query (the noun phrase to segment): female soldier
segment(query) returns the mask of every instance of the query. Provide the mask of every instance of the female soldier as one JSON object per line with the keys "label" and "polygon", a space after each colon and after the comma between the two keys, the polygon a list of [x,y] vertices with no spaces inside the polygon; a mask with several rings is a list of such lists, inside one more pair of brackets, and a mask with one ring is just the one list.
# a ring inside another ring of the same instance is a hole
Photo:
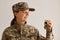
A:
{"label": "female soldier", "polygon": [[25,24],[27,23],[27,19],[29,15],[29,11],[35,11],[35,9],[33,8],[29,8],[27,3],[25,2],[21,2],[14,4],[12,7],[12,8],[14,16],[13,21],[12,19],[10,27],[6,28],[3,33],[2,38],[2,40],[52,40],[52,29],[50,20],[45,21],[47,22],[45,26],[46,32],[46,38],[39,34],[39,31],[35,28],[33,26]]}

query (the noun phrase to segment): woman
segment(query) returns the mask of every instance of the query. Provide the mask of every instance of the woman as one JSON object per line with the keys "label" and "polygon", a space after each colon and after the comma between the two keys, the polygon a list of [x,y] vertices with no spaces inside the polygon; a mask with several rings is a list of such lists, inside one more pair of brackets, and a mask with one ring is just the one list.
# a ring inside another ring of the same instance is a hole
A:
{"label": "woman", "polygon": [[[27,23],[27,19],[29,15],[29,11],[35,11],[35,9],[34,8],[29,8],[28,5],[26,2],[19,2],[19,3],[17,3],[12,6],[13,14],[14,14],[14,17],[13,20],[11,21],[11,24],[10,27],[9,27],[5,29],[2,36],[2,40],[52,40],[52,35],[51,34],[52,34],[52,27],[51,27],[51,23],[50,20],[46,20],[45,29],[46,29],[46,38],[39,34],[39,31],[35,28],[33,26],[25,24]],[[50,37],[51,36],[51,37]]]}

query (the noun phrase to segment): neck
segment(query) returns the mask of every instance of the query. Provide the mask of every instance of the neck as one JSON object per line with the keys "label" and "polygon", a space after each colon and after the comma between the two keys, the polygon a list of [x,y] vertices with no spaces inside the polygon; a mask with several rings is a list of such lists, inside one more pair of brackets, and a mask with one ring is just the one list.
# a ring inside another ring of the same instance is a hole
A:
{"label": "neck", "polygon": [[24,21],[17,19],[16,20],[18,24],[25,24],[25,21]]}

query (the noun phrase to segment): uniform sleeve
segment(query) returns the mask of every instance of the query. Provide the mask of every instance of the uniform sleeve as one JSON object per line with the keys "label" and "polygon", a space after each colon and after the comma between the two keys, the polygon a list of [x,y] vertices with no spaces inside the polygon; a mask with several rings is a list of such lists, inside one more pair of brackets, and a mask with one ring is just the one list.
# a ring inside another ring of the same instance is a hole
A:
{"label": "uniform sleeve", "polygon": [[4,31],[2,35],[2,39],[0,40],[7,40],[7,37],[5,31]]}
{"label": "uniform sleeve", "polygon": [[46,30],[46,40],[53,40],[53,37],[52,28],[48,29],[47,27]]}
{"label": "uniform sleeve", "polygon": [[[1,40],[8,40],[8,35],[10,35],[8,34],[8,28],[5,29],[3,32]],[[7,34],[8,34],[8,35]]]}

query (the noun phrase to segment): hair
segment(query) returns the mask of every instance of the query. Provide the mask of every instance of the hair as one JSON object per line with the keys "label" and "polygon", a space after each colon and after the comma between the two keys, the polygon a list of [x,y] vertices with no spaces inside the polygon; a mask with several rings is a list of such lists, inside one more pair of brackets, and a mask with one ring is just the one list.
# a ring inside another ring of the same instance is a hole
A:
{"label": "hair", "polygon": [[[20,12],[19,11],[16,6],[18,5],[14,4],[12,7],[13,14],[16,13]],[[14,25],[16,21],[16,16],[14,14],[14,18],[12,20],[10,25]]]}
{"label": "hair", "polygon": [[10,25],[14,25],[16,21],[16,16],[14,16],[14,18],[12,20]]}
{"label": "hair", "polygon": [[[16,22],[16,16],[14,16],[14,18],[12,20],[10,25],[14,25]],[[25,25],[27,23],[25,20]]]}

